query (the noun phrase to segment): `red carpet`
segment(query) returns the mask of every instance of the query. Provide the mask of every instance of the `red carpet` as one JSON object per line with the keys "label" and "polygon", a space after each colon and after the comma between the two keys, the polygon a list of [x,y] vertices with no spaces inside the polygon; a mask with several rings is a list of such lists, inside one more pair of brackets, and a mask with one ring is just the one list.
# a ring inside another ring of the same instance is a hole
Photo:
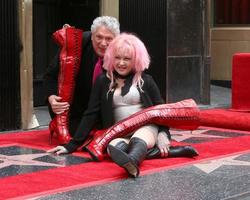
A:
{"label": "red carpet", "polygon": [[229,129],[241,130],[250,131],[250,112],[241,112],[235,111],[228,109],[213,109],[209,110],[202,110],[200,115],[201,119],[201,125],[204,126],[215,127]]}
{"label": "red carpet", "polygon": [[[46,194],[69,190],[74,188],[85,187],[110,182],[128,177],[124,171],[124,170],[108,160],[99,163],[91,162],[62,167],[56,167],[52,169],[44,170],[28,173],[23,173],[19,175],[1,177],[0,182],[1,188],[0,195],[0,199],[9,199],[7,198],[20,199],[29,198],[41,195]],[[249,151],[250,143],[250,136],[249,132],[218,129],[214,129],[203,127],[202,129],[212,130],[223,133],[225,135],[231,135],[235,132],[236,136],[193,144],[197,149],[201,155],[193,159],[189,158],[174,158],[151,160],[144,161],[141,167],[141,175],[147,174],[161,170],[181,166],[198,162],[202,160],[211,159],[216,157],[220,157],[224,155],[233,154],[240,152]],[[53,146],[48,145],[48,130],[43,130],[41,131],[35,131],[19,133],[5,134],[0,134],[0,148],[13,145],[43,150],[51,148]],[[73,155],[86,157],[86,153],[79,152]],[[182,143],[173,142],[174,145]]]}

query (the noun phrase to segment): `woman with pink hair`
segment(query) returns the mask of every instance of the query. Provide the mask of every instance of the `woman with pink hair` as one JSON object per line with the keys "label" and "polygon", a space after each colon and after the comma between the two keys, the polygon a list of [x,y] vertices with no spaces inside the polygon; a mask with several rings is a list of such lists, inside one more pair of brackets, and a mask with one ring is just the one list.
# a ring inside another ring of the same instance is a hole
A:
{"label": "woman with pink hair", "polygon": [[[88,136],[92,129],[99,126],[102,129],[107,129],[113,125],[146,108],[164,103],[159,90],[155,82],[152,77],[144,72],[149,66],[150,58],[146,48],[142,41],[133,34],[123,33],[115,38],[110,44],[105,53],[103,67],[107,71],[98,77],[93,87],[91,96],[87,111],[85,112],[79,127],[73,139],[67,144],[63,146],[59,146],[48,151],[58,154],[65,153],[71,153],[81,146]],[[139,176],[139,164],[147,157],[174,157],[183,156],[192,157],[199,154],[191,146],[181,147],[177,149],[170,148],[170,137],[169,128],[150,123],[140,126],[139,128],[120,137],[112,138],[108,145],[107,150],[112,160],[127,171],[130,176],[135,177]],[[151,151],[157,145],[157,151]],[[146,154],[150,148],[151,155]]]}

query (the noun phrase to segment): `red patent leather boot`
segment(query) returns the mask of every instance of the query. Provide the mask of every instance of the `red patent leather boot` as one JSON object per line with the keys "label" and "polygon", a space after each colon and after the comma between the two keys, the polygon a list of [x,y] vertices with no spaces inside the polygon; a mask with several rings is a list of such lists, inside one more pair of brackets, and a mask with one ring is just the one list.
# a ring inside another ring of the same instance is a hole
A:
{"label": "red patent leather boot", "polygon": [[[60,56],[60,67],[58,79],[58,96],[60,96],[62,102],[67,102],[71,105],[75,86],[75,80],[79,70],[81,56],[82,38],[82,30],[71,27],[67,25],[53,34],[53,38],[57,44],[61,47]],[[49,125],[50,135],[50,144],[53,134],[55,133],[58,140],[60,144],[68,143],[71,138],[71,134],[70,134],[68,125],[69,121],[69,109],[61,114],[56,115],[50,123]]]}
{"label": "red patent leather boot", "polygon": [[117,123],[107,130],[104,134],[93,139],[93,140],[86,148],[91,155],[94,160],[99,161],[103,160],[103,153],[110,141],[114,139],[119,137],[123,137],[141,127],[146,124],[151,124],[151,123],[165,126],[173,128],[188,130],[193,130],[198,128],[200,124],[199,115],[199,110],[195,102],[191,99],[187,99],[176,103],[167,104],[163,104],[155,106],[150,107],[138,112],[123,120]]}

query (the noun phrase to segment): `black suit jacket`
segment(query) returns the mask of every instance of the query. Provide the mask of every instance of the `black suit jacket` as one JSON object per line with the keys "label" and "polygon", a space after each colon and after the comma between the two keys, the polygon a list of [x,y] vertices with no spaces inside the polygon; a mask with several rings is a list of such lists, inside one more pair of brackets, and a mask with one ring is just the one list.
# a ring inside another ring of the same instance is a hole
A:
{"label": "black suit jacket", "polygon": [[[106,77],[105,72],[97,78],[91,93],[91,95],[88,107],[84,114],[80,124],[73,139],[69,143],[64,146],[70,152],[75,151],[78,147],[82,145],[89,135],[92,129],[96,127],[98,123],[100,129],[106,129],[110,127],[114,124],[114,118],[112,106],[113,100],[113,92],[108,92],[109,90],[110,80]],[[151,76],[147,74],[143,74],[142,76],[144,83],[142,88],[143,92],[139,90],[142,104],[145,108],[147,107],[165,103],[161,96],[158,88],[155,82]],[[165,131],[168,135],[170,139],[169,127],[160,127],[160,131]],[[131,85],[133,76],[126,80],[125,85]]]}
{"label": "black suit jacket", "polygon": [[[75,131],[75,127],[77,127],[77,123],[73,123],[71,126],[71,122],[75,120],[80,122],[82,116],[87,107],[89,100],[90,95],[92,86],[92,79],[94,68],[98,58],[93,48],[91,40],[91,32],[88,31],[83,33],[82,51],[80,67],[79,72],[77,76],[73,99],[70,110],[70,131],[73,135]],[[45,87],[46,99],[53,94],[57,94],[58,79],[59,67],[60,67],[59,62],[59,56],[60,50],[51,63],[45,75]],[[51,113],[52,119],[54,113],[50,112]],[[49,106],[50,111],[51,110]]]}

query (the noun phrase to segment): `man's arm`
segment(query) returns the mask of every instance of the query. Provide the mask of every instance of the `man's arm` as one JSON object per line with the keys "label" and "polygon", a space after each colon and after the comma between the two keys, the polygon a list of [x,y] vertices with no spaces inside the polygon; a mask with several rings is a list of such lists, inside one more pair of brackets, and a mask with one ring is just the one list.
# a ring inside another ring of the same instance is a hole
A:
{"label": "man's arm", "polygon": [[62,97],[57,96],[58,82],[58,77],[60,65],[59,57],[60,51],[57,52],[57,53],[49,65],[49,66],[44,76],[45,100],[45,101],[48,105],[51,117],[53,118],[54,116],[54,114],[59,114],[63,112],[68,109],[69,109],[69,105],[68,102],[60,102],[61,98]]}

